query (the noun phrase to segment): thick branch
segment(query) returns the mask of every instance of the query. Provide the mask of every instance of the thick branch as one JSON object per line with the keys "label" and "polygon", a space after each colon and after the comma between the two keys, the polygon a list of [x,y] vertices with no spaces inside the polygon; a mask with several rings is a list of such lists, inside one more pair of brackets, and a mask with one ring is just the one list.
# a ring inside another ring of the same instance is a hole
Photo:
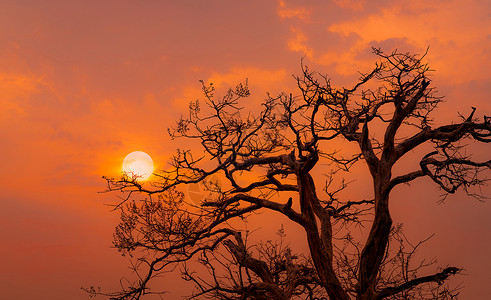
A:
{"label": "thick branch", "polygon": [[263,208],[267,208],[281,213],[297,223],[304,224],[304,220],[301,214],[294,211],[290,206],[286,204],[282,204],[261,198],[255,197],[245,194],[238,194],[229,198],[224,201],[219,202],[209,201],[202,204],[203,207],[216,207],[227,206],[231,204],[236,202],[243,201],[251,203]]}
{"label": "thick branch", "polygon": [[273,277],[269,269],[267,264],[263,261],[254,258],[248,253],[244,243],[239,232],[234,235],[237,242],[237,245],[230,240],[225,240],[224,243],[233,255],[239,264],[251,270],[260,277],[262,281],[269,284],[273,283]]}
{"label": "thick branch", "polygon": [[454,267],[447,267],[441,272],[431,275],[423,277],[416,278],[402,284],[398,286],[386,288],[382,290],[377,294],[376,299],[382,299],[399,293],[403,291],[411,289],[423,283],[434,282],[440,284],[448,278],[449,276],[457,274],[461,269]]}
{"label": "thick branch", "polygon": [[[490,133],[491,131],[491,124],[487,121],[480,123],[473,122],[471,119],[474,112],[474,110],[467,120],[462,123],[442,126],[435,129],[425,129],[409,138],[406,139],[395,147],[393,162],[397,161],[397,160],[408,152],[420,145],[430,140],[445,142],[455,142],[461,139],[467,134],[476,135],[478,130],[484,131]],[[483,142],[491,142],[491,140],[483,140]],[[481,133],[480,135],[486,135]]]}
{"label": "thick branch", "polygon": [[[394,112],[393,116],[386,130],[384,138],[384,145],[382,155],[382,159],[389,161],[392,157],[392,153],[394,149],[394,141],[397,131],[406,117],[412,113],[418,103],[419,100],[425,96],[425,92],[430,82],[423,79],[419,88],[418,92],[409,101],[407,105],[403,107],[397,103],[402,102],[395,98],[396,108]],[[401,94],[404,91],[400,91]],[[412,84],[417,84],[416,82]],[[396,98],[400,96],[399,94]]]}

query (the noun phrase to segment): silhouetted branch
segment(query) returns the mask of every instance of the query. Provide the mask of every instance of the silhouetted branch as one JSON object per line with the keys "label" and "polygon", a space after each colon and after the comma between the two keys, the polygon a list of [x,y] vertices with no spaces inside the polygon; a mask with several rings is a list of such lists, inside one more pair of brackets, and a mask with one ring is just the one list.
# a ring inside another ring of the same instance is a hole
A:
{"label": "silhouetted branch", "polygon": [[[466,142],[487,143],[491,142],[491,118],[484,116],[482,121],[475,117],[477,109],[455,123],[436,126],[431,114],[442,100],[430,82],[430,69],[421,56],[398,52],[386,53],[377,48],[372,50],[379,60],[371,70],[361,74],[359,80],[348,88],[335,87],[327,76],[312,71],[302,63],[301,75],[295,78],[300,92],[298,96],[283,94],[265,99],[260,108],[244,100],[250,95],[247,82],[227,91],[223,97],[216,97],[214,85],[202,83],[204,100],[191,102],[187,114],[181,116],[169,133],[173,139],[186,139],[181,144],[200,151],[178,149],[167,170],[154,174],[154,181],[143,183],[139,177],[124,176],[120,179],[106,178],[108,191],[118,192],[119,201],[113,208],[121,212],[121,221],[114,236],[114,245],[125,255],[134,256],[134,269],[137,279],[124,285],[119,293],[107,294],[116,299],[138,299],[149,292],[149,282],[154,278],[181,265],[183,279],[196,284],[193,298],[230,299],[290,299],[297,296],[308,299],[319,297],[343,300],[354,298],[361,300],[391,298],[443,299],[455,295],[443,288],[445,296],[433,295],[440,289],[430,284],[439,284],[458,272],[458,268],[448,267],[433,275],[421,276],[417,273],[433,263],[424,261],[411,267],[414,254],[422,242],[413,245],[407,241],[393,224],[390,208],[390,194],[394,187],[428,177],[447,194],[462,190],[475,197],[481,197],[471,189],[483,186],[487,179],[483,171],[491,169],[491,160],[476,161],[466,154]],[[274,212],[302,227],[307,243],[309,257],[301,259],[280,242],[256,243],[249,248],[240,230],[251,213]],[[368,168],[373,194],[357,200],[349,198],[350,181],[345,181],[344,176],[353,176],[352,167],[363,162]],[[393,176],[393,166],[410,152],[415,152],[423,158],[405,174]],[[315,173],[321,168],[328,177],[322,197],[317,193]],[[199,184],[202,194],[199,200],[190,199],[181,189]],[[350,233],[353,226],[368,227],[368,235],[356,240]],[[190,267],[195,259],[209,271],[207,276],[192,271]],[[87,288],[91,294],[103,294],[95,288]],[[139,202],[134,195],[144,195]]]}
{"label": "silhouetted branch", "polygon": [[413,279],[398,286],[394,287],[389,287],[382,290],[378,293],[376,299],[383,299],[388,297],[399,293],[403,291],[411,289],[423,283],[434,282],[440,285],[450,276],[454,275],[461,271],[461,269],[454,267],[448,267],[440,272],[433,275],[426,276]]}

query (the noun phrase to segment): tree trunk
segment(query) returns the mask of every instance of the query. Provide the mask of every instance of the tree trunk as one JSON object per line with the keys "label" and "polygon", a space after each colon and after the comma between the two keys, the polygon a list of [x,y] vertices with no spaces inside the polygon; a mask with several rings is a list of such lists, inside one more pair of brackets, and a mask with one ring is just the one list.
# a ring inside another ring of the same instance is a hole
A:
{"label": "tree trunk", "polygon": [[390,166],[384,164],[380,164],[376,172],[372,174],[374,182],[375,206],[375,214],[373,223],[365,246],[361,253],[359,275],[359,287],[357,299],[362,300],[374,300],[376,296],[375,286],[376,288],[376,281],[386,250],[391,229],[392,223],[388,205],[389,199],[388,188],[391,175]]}
{"label": "tree trunk", "polygon": [[313,262],[323,286],[331,299],[350,300],[342,286],[334,271],[332,263],[333,259],[332,240],[332,230],[328,214],[326,218],[321,218],[321,233],[317,224],[316,214],[313,207],[318,200],[316,194],[314,181],[309,173],[300,173],[297,176],[301,209],[302,215],[305,221],[304,226],[307,236],[308,243]]}

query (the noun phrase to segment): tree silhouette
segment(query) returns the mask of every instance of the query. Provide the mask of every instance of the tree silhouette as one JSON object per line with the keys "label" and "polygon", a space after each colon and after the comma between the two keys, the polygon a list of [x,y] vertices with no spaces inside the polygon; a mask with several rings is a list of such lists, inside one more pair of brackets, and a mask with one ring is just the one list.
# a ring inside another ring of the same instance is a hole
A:
{"label": "tree silhouette", "polygon": [[[371,72],[362,74],[351,88],[335,88],[328,77],[312,71],[302,64],[302,75],[295,77],[301,95],[268,96],[259,109],[245,99],[250,95],[247,83],[240,84],[222,97],[215,97],[213,85],[203,83],[204,103],[192,102],[188,111],[169,132],[172,138],[179,138],[198,145],[192,150],[178,150],[171,162],[172,169],[154,175],[155,181],[144,185],[136,178],[108,179],[108,190],[125,192],[115,208],[121,211],[121,221],[114,236],[114,245],[124,254],[133,255],[136,280],[125,282],[119,292],[106,294],[115,299],[137,299],[150,292],[150,280],[179,266],[183,279],[193,283],[196,287],[191,297],[218,299],[409,299],[451,299],[458,295],[443,284],[448,277],[461,271],[456,267],[436,268],[431,261],[415,263],[414,254],[422,242],[411,245],[404,236],[400,225],[394,225],[389,207],[390,195],[395,188],[419,178],[426,178],[434,182],[443,192],[443,197],[461,190],[474,197],[482,197],[471,187],[480,187],[486,181],[481,171],[491,168],[491,161],[476,162],[466,153],[466,143],[472,141],[486,143],[491,141],[491,119],[485,116],[481,120],[475,117],[475,108],[452,124],[435,124],[431,112],[442,102],[429,78],[431,71],[421,56],[396,51],[389,54],[373,48],[378,60]],[[287,222],[294,222],[303,228],[309,251],[306,255],[294,254],[286,242],[284,230],[280,230],[276,239],[249,245],[247,233],[237,228],[254,213],[270,210],[282,214]],[[362,200],[348,200],[342,195],[349,185],[344,179],[356,163],[366,164],[372,179],[373,193]],[[394,165],[413,150],[420,150],[420,159],[412,163],[413,171],[395,177],[392,173]],[[183,191],[183,187],[201,182],[208,194],[198,203],[191,202]],[[368,228],[366,234],[356,237],[350,232],[358,224]],[[200,272],[192,271],[194,265],[186,263],[195,258],[201,263]],[[323,179],[326,183],[321,194],[315,184]],[[144,200],[133,200],[134,193],[146,195]],[[332,150],[337,143],[343,143],[343,150]],[[318,173],[314,168],[325,174],[325,178],[314,178]],[[86,290],[96,295],[100,292],[92,287]]]}

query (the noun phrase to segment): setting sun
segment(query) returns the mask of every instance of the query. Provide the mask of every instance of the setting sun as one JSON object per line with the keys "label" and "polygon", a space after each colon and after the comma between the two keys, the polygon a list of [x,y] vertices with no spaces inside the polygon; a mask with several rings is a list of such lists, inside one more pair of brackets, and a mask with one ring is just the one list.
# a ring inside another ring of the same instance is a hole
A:
{"label": "setting sun", "polygon": [[152,158],[146,153],[142,151],[134,151],[127,155],[123,160],[122,169],[125,175],[134,178],[145,180],[149,178],[153,172],[154,166]]}

